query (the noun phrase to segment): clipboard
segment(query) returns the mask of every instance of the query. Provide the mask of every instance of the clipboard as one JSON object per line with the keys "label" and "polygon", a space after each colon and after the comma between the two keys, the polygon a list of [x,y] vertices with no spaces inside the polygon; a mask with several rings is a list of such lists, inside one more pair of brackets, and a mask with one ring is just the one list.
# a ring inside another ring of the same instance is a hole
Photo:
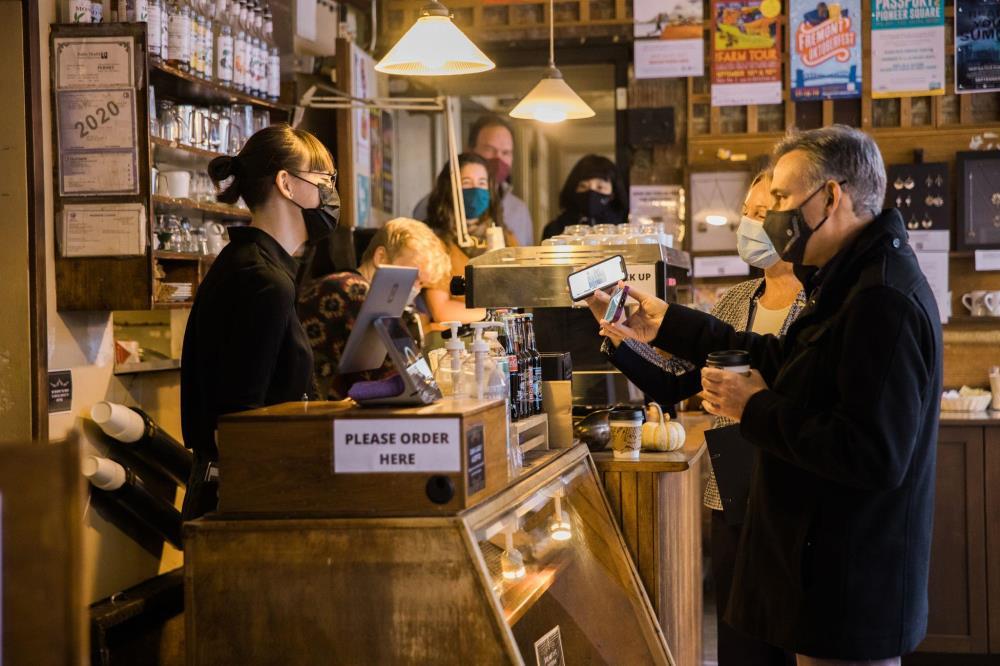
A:
{"label": "clipboard", "polygon": [[734,425],[706,430],[705,437],[723,508],[723,516],[727,525],[736,526],[743,524],[747,506],[752,472],[756,454],[756,447],[740,435],[739,424]]}

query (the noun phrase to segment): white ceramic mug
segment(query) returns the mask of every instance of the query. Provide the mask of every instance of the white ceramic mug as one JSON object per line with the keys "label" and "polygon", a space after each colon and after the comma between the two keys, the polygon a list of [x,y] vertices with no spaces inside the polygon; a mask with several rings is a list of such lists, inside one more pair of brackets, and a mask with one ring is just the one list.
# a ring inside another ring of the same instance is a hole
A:
{"label": "white ceramic mug", "polygon": [[174,198],[189,198],[192,175],[190,171],[182,171],[174,171],[160,172],[165,179],[166,188],[162,188],[164,193]]}
{"label": "white ceramic mug", "polygon": [[988,309],[991,316],[1000,316],[1000,291],[989,291],[984,298],[984,302],[988,299],[992,298],[992,305],[987,304]]}
{"label": "white ceramic mug", "polygon": [[998,305],[995,292],[990,292],[982,290],[977,290],[963,295],[961,300],[963,304],[969,311],[971,315],[976,317],[985,316],[992,316],[995,312]]}

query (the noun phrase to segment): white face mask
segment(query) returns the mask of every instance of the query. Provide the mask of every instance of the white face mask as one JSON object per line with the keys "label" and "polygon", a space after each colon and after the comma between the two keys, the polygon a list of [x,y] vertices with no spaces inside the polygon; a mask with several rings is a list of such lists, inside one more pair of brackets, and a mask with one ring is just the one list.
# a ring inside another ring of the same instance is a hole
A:
{"label": "white face mask", "polygon": [[737,230],[737,248],[740,258],[751,266],[761,269],[766,269],[776,264],[780,259],[779,255],[763,227],[762,223],[747,216],[742,216],[740,224]]}

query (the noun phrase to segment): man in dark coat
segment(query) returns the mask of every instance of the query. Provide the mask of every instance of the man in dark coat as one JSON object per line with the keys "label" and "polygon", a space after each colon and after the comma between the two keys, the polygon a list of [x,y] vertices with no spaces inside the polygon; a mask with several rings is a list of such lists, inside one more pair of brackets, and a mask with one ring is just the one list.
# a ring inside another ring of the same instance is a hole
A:
{"label": "man in dark coat", "polygon": [[776,203],[765,219],[765,230],[782,258],[792,262],[810,297],[805,310],[783,338],[742,333],[704,313],[639,294],[640,308],[623,324],[601,323],[618,333],[646,341],[701,366],[713,350],[747,349],[754,369],[748,376],[707,367],[703,372],[703,394],[708,412],[740,420],[741,435],[757,448],[756,465],[728,611],[729,622],[739,630],[797,654],[800,665],[848,663],[897,664],[926,634],[928,577],[943,350],[937,306],[911,248],[898,210],[881,211],[886,179],[882,158],[873,140],[857,129],[837,126],[790,135],[776,148],[772,192]]}

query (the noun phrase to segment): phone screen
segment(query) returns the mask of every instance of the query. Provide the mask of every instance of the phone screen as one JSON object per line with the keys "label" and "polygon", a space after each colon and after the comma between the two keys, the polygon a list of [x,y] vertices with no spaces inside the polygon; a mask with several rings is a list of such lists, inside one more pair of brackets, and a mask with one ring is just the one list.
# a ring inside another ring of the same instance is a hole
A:
{"label": "phone screen", "polygon": [[624,259],[619,255],[612,257],[573,273],[569,275],[568,280],[571,299],[575,301],[586,297],[598,290],[609,286],[626,279]]}

